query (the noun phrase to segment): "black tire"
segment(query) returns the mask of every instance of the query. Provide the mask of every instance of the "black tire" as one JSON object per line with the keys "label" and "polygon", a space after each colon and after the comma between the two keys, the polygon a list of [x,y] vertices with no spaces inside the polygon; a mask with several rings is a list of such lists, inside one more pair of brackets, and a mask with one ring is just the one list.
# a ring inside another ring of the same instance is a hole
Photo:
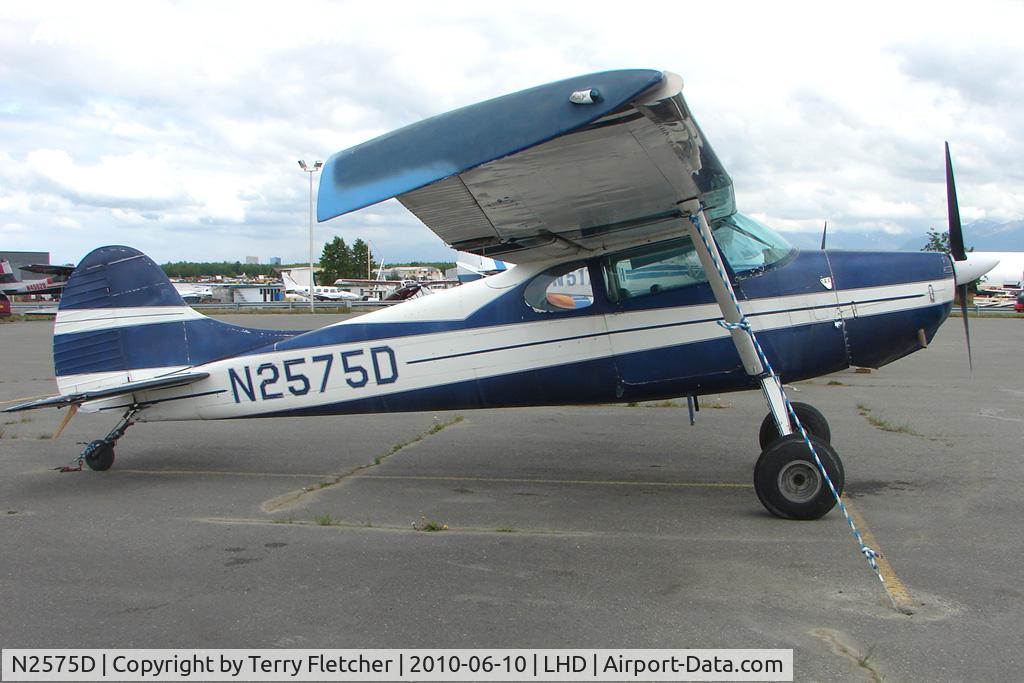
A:
{"label": "black tire", "polygon": [[[793,408],[807,432],[826,442],[831,444],[831,434],[829,425],[824,415],[817,409],[808,403],[792,402]],[[770,412],[763,421],[759,431],[759,443],[762,450],[774,441],[779,438],[780,434],[773,418]],[[797,429],[790,418],[791,429]]]}
{"label": "black tire", "polygon": [[89,468],[95,471],[105,471],[110,469],[114,461],[114,445],[104,440],[97,440],[90,443],[86,448],[83,454],[85,462]]}
{"label": "black tire", "polygon": [[[827,514],[836,504],[836,500],[802,438],[798,435],[789,435],[773,442],[763,451],[754,467],[754,485],[758,498],[767,510],[777,517],[795,520],[815,520]],[[838,493],[842,493],[845,482],[845,472],[840,458],[833,448],[826,442],[811,435],[811,441]]]}

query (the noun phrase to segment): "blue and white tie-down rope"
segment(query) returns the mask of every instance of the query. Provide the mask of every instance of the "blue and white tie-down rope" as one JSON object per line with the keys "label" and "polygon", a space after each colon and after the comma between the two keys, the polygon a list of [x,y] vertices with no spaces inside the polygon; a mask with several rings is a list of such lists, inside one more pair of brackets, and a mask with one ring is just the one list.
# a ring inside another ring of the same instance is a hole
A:
{"label": "blue and white tie-down rope", "polygon": [[[725,320],[717,321],[720,326],[730,331],[738,329],[747,333],[751,340],[767,375],[771,376],[777,383],[792,423],[799,431],[817,466],[844,516],[861,553],[867,560],[878,579],[884,586],[885,581],[877,561],[881,555],[865,543],[861,534],[834,484],[800,420],[786,394],[780,379],[774,370],[741,308],[731,287],[727,286],[726,289],[739,317],[739,322],[731,323]],[[712,250],[701,228],[696,214],[689,216],[722,280],[728,284],[729,279],[717,255],[717,250]]]}

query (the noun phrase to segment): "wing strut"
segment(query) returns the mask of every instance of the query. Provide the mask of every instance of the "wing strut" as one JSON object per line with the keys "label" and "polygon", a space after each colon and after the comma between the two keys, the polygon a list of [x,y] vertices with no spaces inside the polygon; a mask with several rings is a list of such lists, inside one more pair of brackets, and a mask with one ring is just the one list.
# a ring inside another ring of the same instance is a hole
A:
{"label": "wing strut", "polygon": [[722,259],[715,240],[699,201],[694,198],[680,205],[684,215],[689,214],[691,222],[690,229],[693,243],[725,321],[732,326],[730,333],[747,374],[760,380],[762,389],[779,432],[783,436],[793,433],[787,411],[780,380],[774,374],[766,373],[751,336],[745,330],[738,327],[745,319],[731,284],[721,265]]}

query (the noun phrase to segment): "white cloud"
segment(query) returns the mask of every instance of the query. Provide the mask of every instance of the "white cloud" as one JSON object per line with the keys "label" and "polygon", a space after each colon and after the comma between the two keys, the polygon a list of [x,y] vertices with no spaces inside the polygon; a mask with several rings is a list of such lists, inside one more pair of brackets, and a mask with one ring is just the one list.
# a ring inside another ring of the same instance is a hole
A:
{"label": "white cloud", "polygon": [[[960,4],[863,2],[855,11],[825,3],[704,3],[637,12],[585,3],[517,3],[498,12],[478,3],[386,6],[362,2],[307,2],[285,5],[241,3],[7,3],[0,10],[0,199],[6,245],[52,250],[56,261],[74,261],[102,242],[130,243],[159,260],[237,258],[253,253],[293,260],[305,258],[308,223],[308,180],[294,161],[321,158],[410,122],[473,102],[586,71],[639,67],[671,69],[683,74],[688,102],[735,181],[739,207],[783,229],[816,232],[827,218],[830,232],[864,228],[910,233],[945,223],[941,142],[951,141],[965,219],[1012,220],[1024,216],[1024,144],[1018,130],[1024,50],[1017,34],[1024,18],[1020,4],[978,1],[966,13]],[[443,258],[450,254],[437,238],[393,201],[316,227],[317,239],[364,237],[390,259]]]}
{"label": "white cloud", "polygon": [[171,205],[187,203],[187,198],[179,181],[164,159],[139,152],[122,156],[104,155],[93,165],[80,165],[64,150],[40,149],[29,152],[26,158],[27,165],[58,193],[77,203],[112,208],[123,206],[142,208],[163,208]]}

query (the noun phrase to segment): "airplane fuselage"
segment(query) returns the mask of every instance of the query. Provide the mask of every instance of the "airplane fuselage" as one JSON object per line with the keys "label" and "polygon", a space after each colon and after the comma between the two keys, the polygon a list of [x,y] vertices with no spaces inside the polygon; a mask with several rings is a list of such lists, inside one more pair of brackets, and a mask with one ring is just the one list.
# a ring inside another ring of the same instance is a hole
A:
{"label": "airplane fuselage", "polygon": [[[531,285],[551,264],[523,264],[505,273],[289,338],[245,354],[192,367],[210,373],[209,378],[189,386],[138,395],[138,399],[158,401],[139,414],[139,420],[209,419],[483,408],[637,401],[753,389],[759,383],[745,372],[727,331],[718,324],[721,314],[707,283],[618,299],[606,288],[607,266],[598,258],[575,263],[586,268],[592,285],[592,304],[573,310],[540,311],[527,301]],[[772,267],[735,277],[735,291],[773,367],[788,382],[830,373],[852,365],[878,367],[923,347],[949,314],[955,285],[949,258],[943,254],[824,251],[794,251]],[[189,365],[183,361],[131,372],[131,380],[163,374]],[[152,331],[150,354],[174,360],[173,350],[161,351],[158,326],[139,326]],[[62,391],[86,378],[61,378]],[[123,407],[124,399],[93,405],[106,408]]]}
{"label": "airplane fuselage", "polygon": [[44,279],[17,282],[6,284],[0,284],[0,292],[10,296],[54,294],[61,293],[67,281],[55,278],[46,278]]}

